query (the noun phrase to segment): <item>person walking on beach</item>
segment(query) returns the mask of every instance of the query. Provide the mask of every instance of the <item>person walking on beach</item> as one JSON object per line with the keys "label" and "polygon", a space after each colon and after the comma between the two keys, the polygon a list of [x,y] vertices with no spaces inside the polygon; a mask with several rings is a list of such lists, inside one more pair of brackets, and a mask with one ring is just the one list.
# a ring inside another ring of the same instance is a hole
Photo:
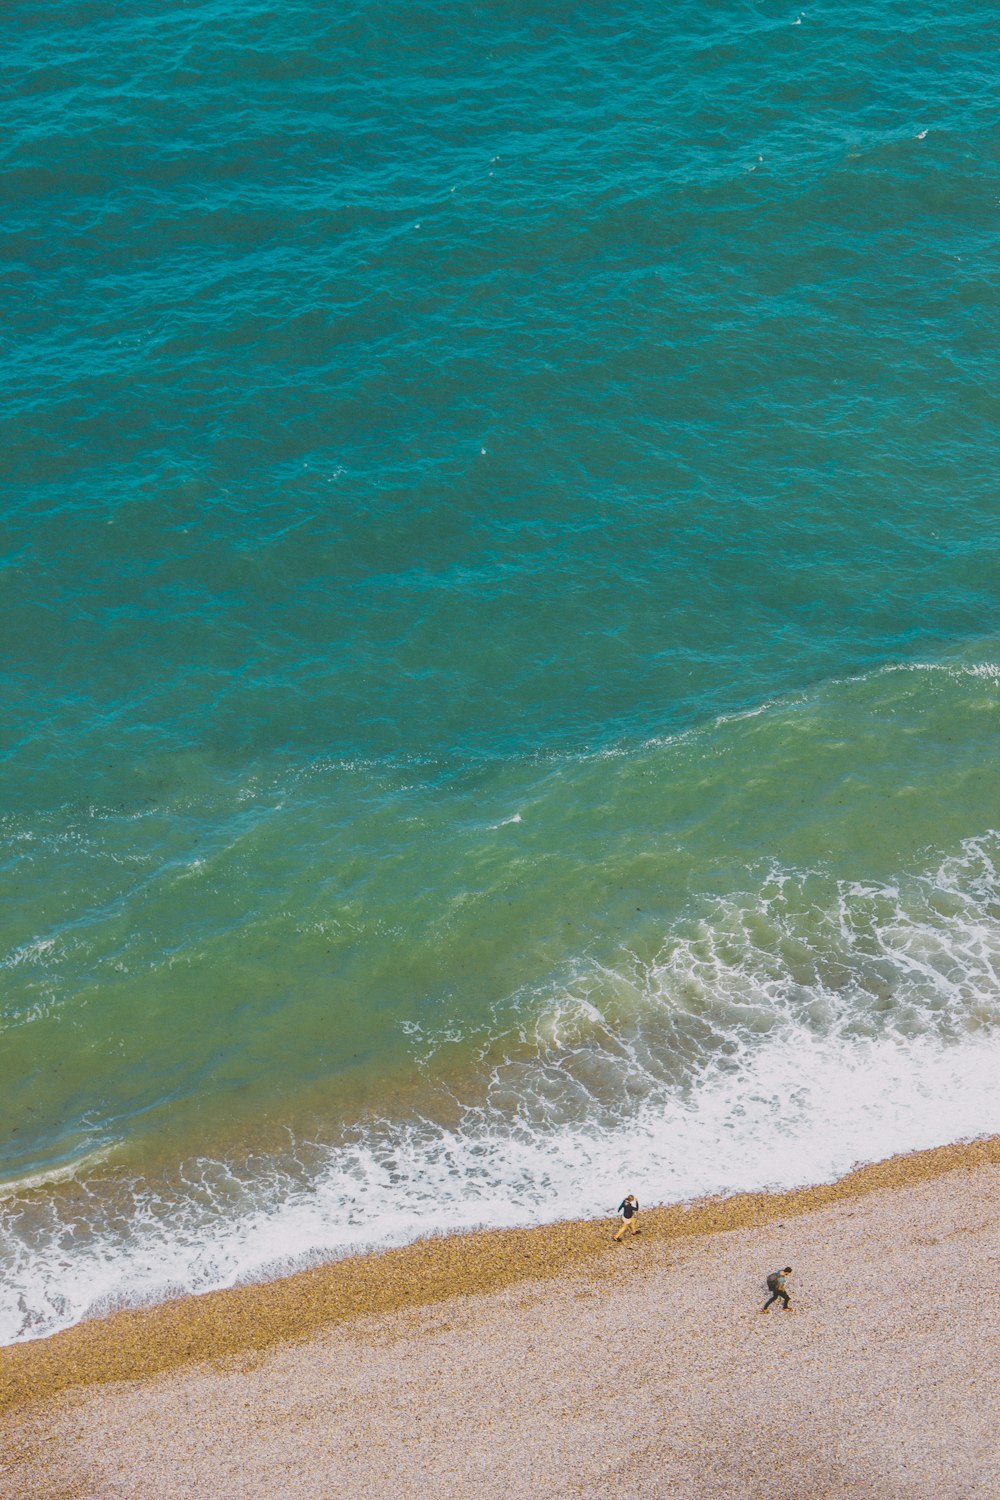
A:
{"label": "person walking on beach", "polygon": [[629,1194],[624,1198],[617,1211],[621,1217],[622,1221],[621,1226],[614,1236],[615,1242],[620,1242],[628,1226],[631,1230],[632,1236],[639,1233],[637,1222],[639,1206],[634,1194]]}
{"label": "person walking on beach", "polygon": [[783,1270],[770,1273],[766,1279],[766,1285],[771,1294],[761,1311],[764,1315],[769,1311],[770,1305],[779,1298],[783,1298],[784,1310],[789,1310],[790,1300],[789,1295],[785,1287],[786,1277],[793,1273],[791,1266],[786,1266]]}

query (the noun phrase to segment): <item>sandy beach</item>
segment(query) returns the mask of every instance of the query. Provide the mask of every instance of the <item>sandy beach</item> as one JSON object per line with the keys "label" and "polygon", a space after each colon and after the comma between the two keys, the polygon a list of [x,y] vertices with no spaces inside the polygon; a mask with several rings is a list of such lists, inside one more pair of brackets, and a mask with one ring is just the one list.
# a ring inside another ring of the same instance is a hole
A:
{"label": "sandy beach", "polygon": [[[442,1238],[313,1270],[277,1283],[180,1301],[79,1326],[51,1339],[0,1350],[3,1500],[189,1500],[204,1495],[219,1500],[329,1500],[342,1496],[595,1496],[615,1491],[639,1497],[929,1497],[962,1500],[1000,1495],[1000,1231],[1000,1140],[995,1138],[892,1159],[827,1186],[643,1211],[641,1235],[616,1246],[610,1221]],[[761,1315],[766,1271],[791,1263],[792,1310]]]}

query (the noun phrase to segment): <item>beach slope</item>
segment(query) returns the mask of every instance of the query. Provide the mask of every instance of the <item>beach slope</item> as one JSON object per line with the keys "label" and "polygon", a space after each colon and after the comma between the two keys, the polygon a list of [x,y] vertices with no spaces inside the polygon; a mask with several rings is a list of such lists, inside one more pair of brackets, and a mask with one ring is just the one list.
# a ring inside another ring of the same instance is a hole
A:
{"label": "beach slope", "polygon": [[[640,1497],[878,1497],[996,1500],[1000,1462],[996,1393],[1000,1386],[1000,1141],[990,1140],[905,1157],[856,1172],[838,1184],[779,1195],[754,1195],[643,1214],[643,1235],[615,1246],[609,1224],[573,1224],[522,1232],[458,1236],[326,1267],[274,1284],[127,1313],[34,1344],[0,1351],[4,1500],[194,1500],[330,1500],[342,1496],[595,1496],[614,1491]],[[761,1316],[764,1273],[793,1265],[793,1310]]]}

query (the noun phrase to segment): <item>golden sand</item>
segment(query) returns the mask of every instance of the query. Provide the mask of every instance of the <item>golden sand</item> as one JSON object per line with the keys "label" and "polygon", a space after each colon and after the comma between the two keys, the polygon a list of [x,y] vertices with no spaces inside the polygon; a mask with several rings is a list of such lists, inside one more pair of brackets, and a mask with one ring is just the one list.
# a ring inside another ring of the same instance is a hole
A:
{"label": "golden sand", "polygon": [[[537,1282],[584,1270],[589,1278],[616,1275],[620,1266],[618,1247],[611,1245],[608,1221],[586,1220],[533,1228],[448,1235],[426,1239],[404,1248],[345,1259],[274,1282],[182,1299],[85,1323],[47,1339],[0,1350],[0,1410],[47,1399],[68,1388],[141,1379],[188,1364],[226,1362],[233,1357],[299,1339],[346,1321],[424,1307],[452,1296],[494,1292],[524,1281]],[[837,1182],[783,1193],[753,1193],[643,1211],[643,1241],[677,1241],[764,1226],[889,1188],[910,1186],[951,1173],[1000,1163],[1000,1136],[909,1154],[855,1170]]]}

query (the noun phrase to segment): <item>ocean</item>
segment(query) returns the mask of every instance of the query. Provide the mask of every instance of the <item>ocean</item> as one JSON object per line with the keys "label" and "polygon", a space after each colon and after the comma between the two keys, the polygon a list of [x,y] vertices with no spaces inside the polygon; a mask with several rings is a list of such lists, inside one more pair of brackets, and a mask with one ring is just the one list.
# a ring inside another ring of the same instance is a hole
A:
{"label": "ocean", "polygon": [[831,1179],[858,1161],[1000,1130],[1000,510],[992,462],[1000,413],[996,5],[945,3],[442,5],[365,0],[21,0],[6,24],[2,328],[0,987],[0,1343],[33,1338],[122,1306],[238,1283],[436,1231],[603,1214],[632,1190],[642,1203]]}

